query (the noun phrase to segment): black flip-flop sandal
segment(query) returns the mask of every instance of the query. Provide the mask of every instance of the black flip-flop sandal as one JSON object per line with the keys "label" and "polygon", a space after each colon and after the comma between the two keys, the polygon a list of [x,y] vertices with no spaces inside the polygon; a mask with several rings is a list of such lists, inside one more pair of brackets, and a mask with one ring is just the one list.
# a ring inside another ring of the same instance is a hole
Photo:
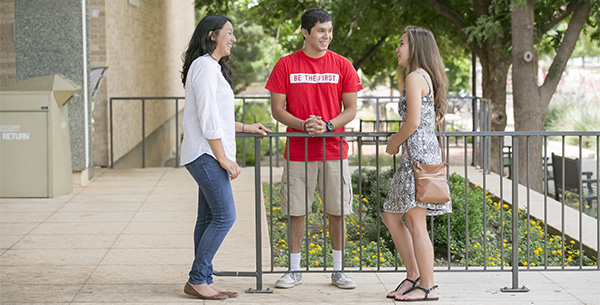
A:
{"label": "black flip-flop sandal", "polygon": [[[417,283],[420,279],[420,277],[414,280],[414,281],[407,278],[406,278],[395,288],[394,292],[396,292],[402,285],[405,281],[412,283],[412,287],[406,292],[404,294],[411,291],[415,288]],[[395,298],[395,295],[392,296],[388,295],[385,297],[393,299]]]}
{"label": "black flip-flop sandal", "polygon": [[425,292],[425,296],[423,298],[413,299],[409,299],[403,300],[405,299],[399,299],[395,298],[396,301],[407,302],[426,301],[435,301],[439,300],[439,297],[433,298],[428,298],[429,293],[433,290],[439,287],[437,286],[439,285],[435,285],[427,289],[423,288],[419,286],[415,286],[413,289],[413,290],[418,289],[423,290],[421,291]]}

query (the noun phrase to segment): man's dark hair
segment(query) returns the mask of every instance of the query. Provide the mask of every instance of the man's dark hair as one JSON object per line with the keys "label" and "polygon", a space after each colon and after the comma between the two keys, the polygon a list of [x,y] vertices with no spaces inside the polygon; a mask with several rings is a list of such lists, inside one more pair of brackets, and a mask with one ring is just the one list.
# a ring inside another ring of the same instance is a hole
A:
{"label": "man's dark hair", "polygon": [[301,28],[306,29],[309,35],[311,30],[315,25],[317,23],[322,23],[326,22],[331,21],[333,22],[332,18],[327,12],[322,9],[318,8],[312,8],[305,11],[301,17]]}

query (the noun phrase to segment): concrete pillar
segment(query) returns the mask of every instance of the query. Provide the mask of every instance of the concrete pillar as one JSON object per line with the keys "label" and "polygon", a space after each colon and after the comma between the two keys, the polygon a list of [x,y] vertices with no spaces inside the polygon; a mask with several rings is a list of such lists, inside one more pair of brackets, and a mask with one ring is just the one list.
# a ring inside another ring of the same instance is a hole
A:
{"label": "concrete pillar", "polygon": [[89,73],[89,56],[87,22],[87,12],[88,0],[15,0],[15,32],[16,54],[16,79],[20,80],[52,74],[59,74],[65,76],[84,89],[74,96],[68,105],[72,168],[74,172],[82,172],[83,176],[91,177],[90,165],[93,158],[92,151],[90,120],[92,114],[90,94],[86,87]]}

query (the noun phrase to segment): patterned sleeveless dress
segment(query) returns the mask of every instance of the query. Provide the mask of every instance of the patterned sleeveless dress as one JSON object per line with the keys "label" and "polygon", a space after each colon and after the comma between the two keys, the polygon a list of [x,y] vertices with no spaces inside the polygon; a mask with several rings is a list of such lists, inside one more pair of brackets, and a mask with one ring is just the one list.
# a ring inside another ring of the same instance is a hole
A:
{"label": "patterned sleeveless dress", "polygon": [[[428,84],[430,93],[421,99],[421,120],[415,132],[407,140],[402,146],[402,152],[399,167],[392,179],[387,197],[384,202],[383,208],[385,212],[398,213],[404,213],[416,206],[422,207],[427,209],[427,215],[440,215],[452,212],[452,206],[451,201],[442,204],[436,203],[415,202],[415,188],[413,170],[407,153],[405,153],[405,144],[409,145],[413,161],[428,164],[438,164],[442,162],[439,144],[435,131],[435,113],[433,95],[433,91],[427,79],[423,73],[416,71],[424,77]],[[406,94],[405,89],[400,98],[398,110],[401,122],[406,121],[407,113]]]}

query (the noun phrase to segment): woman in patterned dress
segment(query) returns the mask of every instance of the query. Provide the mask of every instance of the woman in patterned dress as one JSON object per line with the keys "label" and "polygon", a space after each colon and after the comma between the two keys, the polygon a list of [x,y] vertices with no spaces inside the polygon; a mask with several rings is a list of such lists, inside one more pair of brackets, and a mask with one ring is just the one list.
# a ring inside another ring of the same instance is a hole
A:
{"label": "woman in patterned dress", "polygon": [[426,215],[439,215],[451,212],[451,202],[438,203],[415,202],[415,188],[413,170],[405,150],[408,144],[414,162],[430,164],[438,164],[442,162],[440,149],[434,127],[443,117],[447,109],[446,96],[447,80],[443,63],[433,35],[427,28],[406,27],[396,51],[399,65],[406,67],[408,74],[405,79],[405,86],[399,102],[399,113],[402,124],[398,132],[390,137],[385,151],[392,155],[398,154],[402,145],[403,149],[399,167],[392,180],[387,198],[384,203],[383,221],[391,234],[399,254],[406,268],[406,279],[401,282],[395,290],[388,293],[387,297],[400,301],[435,300],[439,299],[435,289],[433,272],[434,256],[433,247],[427,230]]}

